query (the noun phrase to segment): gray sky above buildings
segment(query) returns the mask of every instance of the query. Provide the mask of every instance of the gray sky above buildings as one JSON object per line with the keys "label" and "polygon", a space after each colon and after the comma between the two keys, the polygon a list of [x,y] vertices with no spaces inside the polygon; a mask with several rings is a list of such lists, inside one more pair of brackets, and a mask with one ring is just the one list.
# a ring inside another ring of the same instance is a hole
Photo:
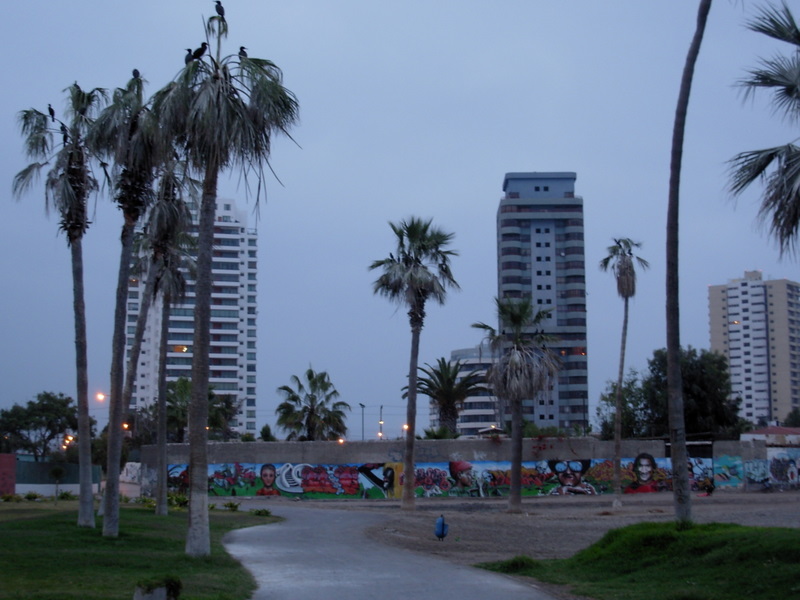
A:
{"label": "gray sky above buildings", "polygon": [[[407,374],[410,335],[405,311],[372,294],[369,262],[387,256],[395,245],[387,222],[418,214],[455,233],[453,271],[462,288],[442,307],[430,306],[421,344],[422,363],[481,342],[473,321],[492,321],[496,281],[495,216],[506,171],[576,171],[576,193],[584,197],[589,333],[590,400],[593,404],[617,369],[622,308],[611,276],[596,268],[613,236],[640,240],[652,270],[641,274],[631,314],[628,366],[644,368],[653,350],[664,346],[664,236],[672,123],[681,72],[695,23],[696,2],[498,0],[257,2],[225,1],[230,32],[225,51],[235,53],[244,44],[251,56],[273,59],[284,71],[285,83],[299,98],[302,122],[292,133],[297,143],[276,139],[271,163],[282,183],[269,179],[259,219],[258,423],[274,423],[275,389],[310,366],[327,372],[351,407],[350,437],[361,439],[360,403],[365,403],[366,438],[374,437],[382,404],[386,436],[399,436],[406,413],[400,390]],[[0,127],[3,143],[0,177],[6,188],[0,208],[3,290],[0,296],[2,377],[1,408],[26,401],[45,389],[75,395],[70,256],[54,217],[45,218],[42,184],[17,203],[11,198],[11,177],[26,164],[15,115],[27,107],[63,109],[63,89],[76,80],[84,88],[123,86],[136,66],[153,92],[179,72],[185,51],[203,41],[203,18],[215,14],[213,1],[61,2],[31,0],[4,4],[0,30],[5,59]],[[778,145],[795,139],[797,127],[771,114],[766,96],[745,102],[735,84],[758,59],[789,50],[742,25],[761,2],[716,2],[712,9],[694,83],[685,144],[681,218],[682,344],[708,348],[707,287],[760,268],[766,277],[798,279],[796,259],[780,260],[775,246],[755,223],[757,189],[734,205],[726,193],[726,161],[739,151]],[[107,391],[120,215],[104,194],[93,200],[93,223],[84,243],[89,338],[90,392]],[[220,183],[220,196],[246,201],[243,184],[236,174]],[[105,422],[107,409],[92,401],[92,415]],[[424,400],[417,415],[420,429],[428,423]]]}

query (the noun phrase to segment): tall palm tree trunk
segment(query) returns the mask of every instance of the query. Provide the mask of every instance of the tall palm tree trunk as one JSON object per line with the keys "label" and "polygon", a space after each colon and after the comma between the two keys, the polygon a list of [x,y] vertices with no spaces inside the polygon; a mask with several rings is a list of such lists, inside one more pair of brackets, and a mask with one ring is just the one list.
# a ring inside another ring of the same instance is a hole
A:
{"label": "tall palm tree trunk", "polygon": [[88,406],[88,369],[85,302],[83,276],[82,239],[78,237],[70,242],[73,284],[73,301],[75,336],[77,392],[79,467],[79,503],[78,526],[95,528],[92,486],[91,437],[91,424]]}
{"label": "tall palm tree trunk", "polygon": [[158,391],[157,426],[157,456],[156,465],[157,471],[156,502],[155,515],[166,516],[168,512],[167,477],[167,433],[166,370],[167,348],[169,325],[169,319],[171,299],[170,294],[164,293],[162,297],[162,310],[159,352]]}
{"label": "tall palm tree trunk", "polygon": [[521,475],[522,453],[523,431],[523,421],[522,398],[516,398],[511,400],[512,417],[511,456],[510,485],[508,509],[508,513],[520,513],[522,504],[521,495]]}
{"label": "tall palm tree trunk", "polygon": [[129,354],[122,397],[123,406],[128,406],[132,397],[133,389],[137,373],[138,361],[140,356],[142,343],[150,307],[153,299],[157,276],[157,269],[155,265],[151,263],[144,289],[140,299],[139,313],[137,319],[135,331]]}
{"label": "tall palm tree trunk", "polygon": [[408,427],[406,433],[404,459],[404,482],[402,490],[401,508],[405,510],[415,510],[415,504],[415,442],[417,386],[417,377],[420,337],[422,325],[415,322],[411,315],[412,327],[412,334],[408,383],[407,422]]}
{"label": "tall palm tree trunk", "polygon": [[126,311],[135,222],[126,218],[122,228],[120,262],[118,273],[114,319],[114,329],[112,341],[112,357],[110,377],[107,463],[105,492],[103,498],[103,537],[119,537],[119,483],[123,436],[122,423],[126,407],[123,402],[124,362],[126,335]]}
{"label": "tall palm tree trunk", "polygon": [[680,356],[679,266],[679,197],[683,144],[688,106],[695,65],[698,57],[712,0],[700,0],[696,28],[685,62],[675,116],[671,153],[666,250],[667,259],[666,272],[667,376],[672,469],[675,513],[679,524],[691,523],[691,501],[688,472],[688,464]]}
{"label": "tall palm tree trunk", "polygon": [[212,162],[206,168],[199,219],[198,238],[197,271],[195,289],[195,327],[193,343],[192,380],[192,396],[189,409],[190,479],[189,523],[186,542],[186,553],[191,556],[208,556],[210,552],[210,536],[208,514],[207,436],[210,329],[210,309],[212,286],[212,253],[218,167]]}
{"label": "tall palm tree trunk", "polygon": [[615,498],[613,502],[614,507],[618,507],[622,505],[621,494],[622,496],[621,481],[621,443],[622,435],[623,385],[625,357],[629,314],[629,298],[624,297],[624,312],[621,339],[619,368],[615,401],[614,446],[614,490]]}

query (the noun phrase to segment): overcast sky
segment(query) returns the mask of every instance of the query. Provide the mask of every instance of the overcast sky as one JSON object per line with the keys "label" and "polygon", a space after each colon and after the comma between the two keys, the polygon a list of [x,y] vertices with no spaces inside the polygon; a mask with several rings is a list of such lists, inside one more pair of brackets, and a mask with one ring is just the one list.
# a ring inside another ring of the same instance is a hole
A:
{"label": "overcast sky", "polygon": [[[386,257],[395,244],[388,222],[419,215],[455,234],[453,272],[462,289],[451,294],[445,306],[430,306],[421,340],[421,363],[479,343],[480,332],[469,327],[475,321],[493,322],[496,290],[496,212],[505,172],[576,171],[576,193],[584,198],[590,400],[593,404],[617,371],[622,308],[612,276],[596,268],[612,238],[626,236],[642,242],[641,255],[650,261],[631,306],[627,365],[643,369],[654,350],[665,346],[665,226],[672,124],[681,72],[695,25],[697,2],[495,0],[226,1],[229,54],[246,45],[251,57],[270,58],[284,70],[285,85],[299,97],[301,121],[292,134],[297,143],[276,139],[271,163],[280,180],[268,179],[259,219],[258,423],[275,424],[276,388],[307,368],[326,371],[352,409],[349,437],[361,439],[360,403],[365,404],[365,437],[374,439],[381,405],[387,437],[399,436],[406,413],[400,390],[407,377],[410,335],[406,312],[372,293],[371,261]],[[31,0],[4,4],[0,32],[4,53],[4,89],[0,97],[2,254],[0,409],[28,401],[44,390],[75,395],[73,319],[69,252],[55,217],[45,218],[43,182],[18,202],[11,197],[12,176],[27,164],[15,116],[24,108],[64,107],[64,89],[76,80],[83,88],[123,86],[136,66],[154,92],[181,69],[185,50],[203,42],[203,18],[215,14],[213,1],[62,2]],[[759,268],[766,278],[800,279],[795,257],[782,258],[756,220],[758,188],[733,203],[727,193],[727,161],[738,152],[783,144],[795,139],[798,127],[773,115],[765,96],[745,102],[735,84],[758,60],[790,49],[743,27],[760,3],[718,0],[712,9],[695,76],[686,134],[681,199],[681,312],[683,345],[709,347],[707,288]],[[93,222],[84,242],[89,345],[90,394],[108,390],[112,325],[121,215],[103,193],[93,200]],[[220,183],[220,197],[247,199],[236,173]],[[105,422],[107,409],[92,399],[92,415]],[[419,429],[428,425],[424,397],[418,415]],[[789,3],[800,16],[800,2]]]}

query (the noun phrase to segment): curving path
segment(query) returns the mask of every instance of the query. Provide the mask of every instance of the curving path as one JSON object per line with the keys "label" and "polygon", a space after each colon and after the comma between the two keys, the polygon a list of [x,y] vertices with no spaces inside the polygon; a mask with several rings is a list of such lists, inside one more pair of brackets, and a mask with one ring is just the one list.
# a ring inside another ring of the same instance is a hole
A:
{"label": "curving path", "polygon": [[453,564],[441,559],[387,546],[367,538],[363,532],[369,526],[379,524],[383,516],[355,510],[330,510],[297,506],[280,506],[272,510],[273,514],[287,519],[280,523],[237,530],[225,535],[224,544],[228,552],[240,561],[254,576],[259,586],[251,600],[316,599],[346,598],[350,600],[385,600],[457,596],[461,600],[474,600],[498,597],[508,600],[556,600],[552,596],[539,589],[508,577],[473,568]]}

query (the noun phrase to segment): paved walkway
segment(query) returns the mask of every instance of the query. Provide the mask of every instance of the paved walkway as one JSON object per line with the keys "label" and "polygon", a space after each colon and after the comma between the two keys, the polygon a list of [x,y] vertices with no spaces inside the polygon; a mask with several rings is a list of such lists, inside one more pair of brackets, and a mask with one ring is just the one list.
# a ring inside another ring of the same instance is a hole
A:
{"label": "paved walkway", "polygon": [[318,599],[345,598],[349,600],[406,600],[413,598],[457,597],[461,600],[474,600],[498,597],[508,600],[556,600],[552,596],[532,585],[522,583],[512,578],[471,567],[456,565],[441,559],[387,546],[367,538],[363,532],[367,527],[380,523],[384,516],[356,510],[330,510],[297,506],[279,506],[272,511],[274,515],[286,518],[284,522],[233,531],[226,535],[224,544],[229,553],[240,561],[254,576],[259,586],[251,600]]}

